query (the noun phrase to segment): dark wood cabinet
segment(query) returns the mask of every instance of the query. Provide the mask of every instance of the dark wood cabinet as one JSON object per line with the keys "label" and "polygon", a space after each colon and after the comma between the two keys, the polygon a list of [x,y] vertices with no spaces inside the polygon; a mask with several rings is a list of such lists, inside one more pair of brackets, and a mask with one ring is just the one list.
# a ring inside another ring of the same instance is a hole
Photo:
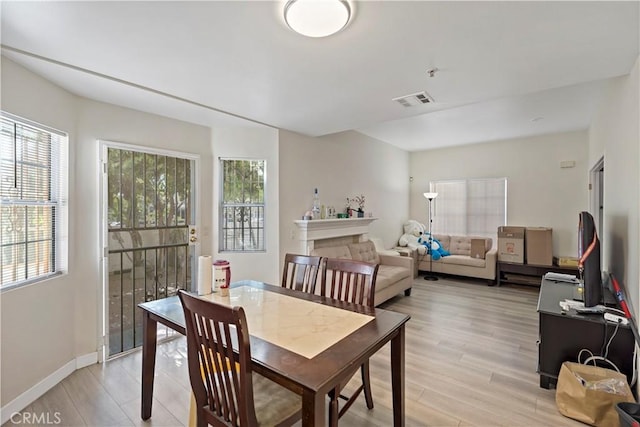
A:
{"label": "dark wood cabinet", "polygon": [[567,274],[578,276],[578,267],[545,266],[528,264],[520,264],[501,261],[497,261],[497,285],[499,286],[504,282],[508,283],[529,285],[536,286],[540,286],[541,278],[548,272]]}
{"label": "dark wood cabinet", "polygon": [[595,355],[602,356],[607,343],[615,333],[610,345],[607,358],[617,366],[627,377],[631,381],[633,369],[634,338],[630,326],[620,325],[616,331],[616,324],[605,321],[602,314],[580,314],[572,310],[564,313],[558,302],[573,298],[574,292],[574,285],[566,283],[558,283],[542,280],[537,309],[539,316],[538,371],[540,378],[540,387],[548,388],[556,383],[561,366],[564,361],[577,361],[578,354],[581,349],[588,349]]}

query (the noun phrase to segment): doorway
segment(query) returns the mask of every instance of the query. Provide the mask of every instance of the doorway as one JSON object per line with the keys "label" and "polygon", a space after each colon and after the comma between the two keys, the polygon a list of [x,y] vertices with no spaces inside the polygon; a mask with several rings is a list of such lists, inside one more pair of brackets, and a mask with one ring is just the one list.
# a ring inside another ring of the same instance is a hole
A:
{"label": "doorway", "polygon": [[[589,186],[590,190],[589,194],[590,204],[590,210],[597,228],[598,235],[602,243],[604,232],[603,228],[604,224],[604,156],[598,160],[590,172],[589,178],[590,182]],[[603,251],[601,251],[601,258],[603,255]]]}
{"label": "doorway", "polygon": [[[116,143],[104,143],[102,147],[103,171],[103,204],[105,255],[104,270],[104,329],[106,357],[113,357],[142,345],[142,314],[137,304],[176,295],[179,289],[192,289],[192,274],[196,257],[195,193],[193,184],[195,180],[195,159],[184,154],[152,151]],[[166,337],[170,333],[159,328],[160,339]]]}

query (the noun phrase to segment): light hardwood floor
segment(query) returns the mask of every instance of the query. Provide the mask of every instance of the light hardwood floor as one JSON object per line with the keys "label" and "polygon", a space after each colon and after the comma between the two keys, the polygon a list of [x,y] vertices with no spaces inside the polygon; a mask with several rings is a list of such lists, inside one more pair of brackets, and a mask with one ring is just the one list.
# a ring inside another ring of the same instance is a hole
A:
{"label": "light hardwood floor", "polygon": [[[584,426],[559,414],[554,401],[555,391],[541,389],[538,385],[536,344],[538,327],[536,307],[538,293],[536,288],[516,287],[488,287],[484,281],[443,278],[436,282],[427,282],[420,277],[415,280],[412,295],[408,297],[398,296],[381,307],[411,314],[406,331],[406,426]],[[157,356],[153,416],[147,423],[139,418],[141,355],[139,351],[102,364],[95,365],[76,371],[22,412],[49,413],[52,421],[55,411],[59,413],[62,426],[129,426],[133,425],[180,426],[188,424],[189,388],[185,339],[181,338],[159,345]],[[389,358],[388,345],[371,359],[372,386],[375,408],[368,411],[362,396],[339,422],[345,426],[391,426],[392,422]]]}

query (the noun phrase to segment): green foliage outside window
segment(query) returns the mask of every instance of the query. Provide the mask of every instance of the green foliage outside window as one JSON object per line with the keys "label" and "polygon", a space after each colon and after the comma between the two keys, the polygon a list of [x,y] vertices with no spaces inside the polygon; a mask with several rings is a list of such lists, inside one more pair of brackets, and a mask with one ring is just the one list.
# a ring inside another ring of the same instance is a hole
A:
{"label": "green foliage outside window", "polygon": [[264,219],[266,168],[266,161],[260,160],[223,159],[221,163],[222,169],[222,202],[220,220],[220,251],[265,251],[264,232]]}

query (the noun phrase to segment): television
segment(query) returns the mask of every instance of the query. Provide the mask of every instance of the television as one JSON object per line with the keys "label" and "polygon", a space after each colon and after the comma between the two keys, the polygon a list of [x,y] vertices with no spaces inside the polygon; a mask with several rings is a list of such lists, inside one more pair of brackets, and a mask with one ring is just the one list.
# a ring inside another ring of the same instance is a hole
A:
{"label": "television", "polygon": [[579,272],[583,283],[583,298],[585,307],[591,307],[603,303],[603,289],[601,273],[600,257],[600,243],[595,225],[593,216],[589,213],[584,211],[579,214],[578,243]]}

